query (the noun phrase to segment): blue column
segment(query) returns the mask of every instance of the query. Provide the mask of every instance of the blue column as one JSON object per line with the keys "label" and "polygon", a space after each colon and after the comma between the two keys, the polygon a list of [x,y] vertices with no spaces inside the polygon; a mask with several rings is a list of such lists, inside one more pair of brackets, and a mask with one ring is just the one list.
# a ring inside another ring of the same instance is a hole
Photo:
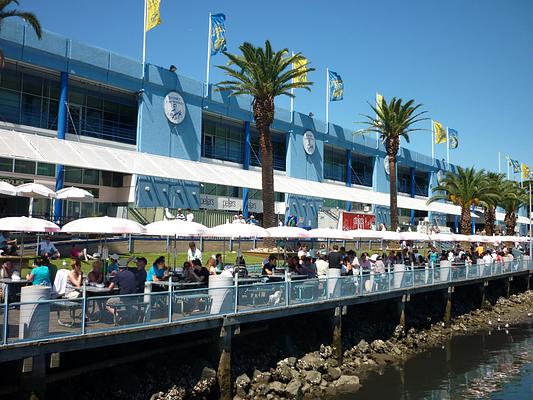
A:
{"label": "blue column", "polygon": [[[250,165],[251,149],[251,142],[250,125],[250,121],[244,121],[244,148],[243,165],[243,169],[248,170]],[[249,193],[249,188],[243,188],[243,207],[242,209],[244,218],[247,218],[249,215],[248,207]]]}
{"label": "blue column", "polygon": [[457,215],[454,216],[454,221],[455,233],[459,233],[459,216]]}
{"label": "blue column", "polygon": [[[476,218],[472,217],[472,235],[474,235],[476,230],[476,226],[475,219]],[[471,213],[473,214],[474,208],[472,205],[471,209]]]}
{"label": "blue column", "polygon": [[[57,138],[61,140],[65,139],[67,124],[67,113],[68,91],[68,72],[61,72],[60,77],[60,97],[58,106],[57,129]],[[57,165],[55,190],[57,191],[63,188],[64,178],[64,165]],[[62,216],[62,200],[55,200],[54,211],[54,221],[59,221]]]}
{"label": "blue column", "polygon": [[[415,168],[411,166],[410,171],[410,197],[414,198],[415,196]],[[415,210],[411,209],[410,222],[411,226],[415,224]]]}
{"label": "blue column", "polygon": [[[352,183],[352,153],[350,149],[346,149],[346,185],[347,187],[351,187]],[[351,211],[351,202],[347,201],[346,202],[346,211]]]}

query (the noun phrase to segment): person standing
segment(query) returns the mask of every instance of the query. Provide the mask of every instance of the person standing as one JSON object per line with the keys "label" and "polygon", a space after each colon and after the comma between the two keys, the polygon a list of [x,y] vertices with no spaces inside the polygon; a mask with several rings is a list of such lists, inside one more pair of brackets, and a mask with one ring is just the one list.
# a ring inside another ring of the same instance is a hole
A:
{"label": "person standing", "polygon": [[187,208],[186,211],[185,217],[188,222],[193,222],[194,220],[194,216],[190,208]]}
{"label": "person standing", "polygon": [[341,269],[342,263],[342,255],[338,250],[338,246],[333,244],[332,249],[332,250],[327,256],[329,268],[334,269]]}
{"label": "person standing", "polygon": [[202,252],[196,247],[195,242],[190,242],[189,244],[189,248],[187,252],[187,259],[188,261],[192,261],[195,259],[202,261]]}
{"label": "person standing", "polygon": [[175,220],[185,221],[187,220],[186,216],[183,213],[182,209],[180,208],[178,208]]}

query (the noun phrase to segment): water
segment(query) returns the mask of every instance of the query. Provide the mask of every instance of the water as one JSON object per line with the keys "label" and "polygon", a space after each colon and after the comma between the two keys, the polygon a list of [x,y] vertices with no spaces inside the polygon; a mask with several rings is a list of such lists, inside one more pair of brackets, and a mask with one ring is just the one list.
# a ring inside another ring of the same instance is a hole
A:
{"label": "water", "polygon": [[445,345],[420,354],[407,361],[403,366],[387,366],[382,374],[374,373],[364,380],[363,386],[357,394],[340,397],[336,400],[391,399],[409,400],[424,399],[438,399],[442,400],[471,399],[510,400],[533,399],[533,325],[516,327],[508,330],[496,330],[477,335],[457,337]]}

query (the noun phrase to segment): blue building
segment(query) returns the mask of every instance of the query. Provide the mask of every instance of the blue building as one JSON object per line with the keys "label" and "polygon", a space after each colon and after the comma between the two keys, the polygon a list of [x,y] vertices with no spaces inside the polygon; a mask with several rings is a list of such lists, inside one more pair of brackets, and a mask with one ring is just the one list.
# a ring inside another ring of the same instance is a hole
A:
{"label": "blue building", "polygon": [[[149,220],[160,217],[163,209],[191,208],[199,221],[207,222],[208,217],[218,221],[239,210],[261,215],[260,150],[249,97],[234,98],[209,88],[205,97],[205,84],[159,66],[146,64],[144,74],[140,62],[48,32],[39,41],[33,31],[20,21],[6,19],[0,32],[0,46],[6,55],[6,66],[0,73],[0,179],[16,182],[36,181],[54,187],[63,185],[84,187],[95,194],[95,202],[59,204],[58,212],[67,218],[97,214],[116,214]],[[385,161],[385,150],[375,137],[354,135],[352,130],[333,124],[327,130],[324,122],[305,114],[277,109],[272,129],[274,152],[276,211],[281,221],[290,215],[296,216],[300,226],[332,225],[342,210],[375,215],[377,224],[389,225],[388,201],[389,179]],[[398,187],[401,224],[415,224],[426,217],[440,225],[456,226],[459,208],[445,203],[425,204],[439,173],[452,167],[428,156],[402,148],[398,158]],[[0,197],[1,214],[23,213],[26,206],[22,199]],[[37,214],[51,213],[50,200],[36,200]],[[483,215],[476,215],[479,225]]]}

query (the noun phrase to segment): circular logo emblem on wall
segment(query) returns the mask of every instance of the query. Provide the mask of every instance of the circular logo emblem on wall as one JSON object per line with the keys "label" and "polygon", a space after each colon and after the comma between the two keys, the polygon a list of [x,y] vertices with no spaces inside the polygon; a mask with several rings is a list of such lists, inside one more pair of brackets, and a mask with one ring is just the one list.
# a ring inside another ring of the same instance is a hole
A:
{"label": "circular logo emblem on wall", "polygon": [[316,146],[315,139],[313,132],[310,130],[308,130],[304,133],[303,138],[303,143],[304,151],[309,155],[310,155],[314,154]]}
{"label": "circular logo emblem on wall", "polygon": [[164,101],[164,111],[167,118],[171,123],[176,124],[180,124],[185,119],[186,109],[184,101],[181,95],[175,91],[171,91],[165,96]]}
{"label": "circular logo emblem on wall", "polygon": [[391,174],[390,173],[389,156],[386,156],[384,159],[384,169],[387,175]]}

